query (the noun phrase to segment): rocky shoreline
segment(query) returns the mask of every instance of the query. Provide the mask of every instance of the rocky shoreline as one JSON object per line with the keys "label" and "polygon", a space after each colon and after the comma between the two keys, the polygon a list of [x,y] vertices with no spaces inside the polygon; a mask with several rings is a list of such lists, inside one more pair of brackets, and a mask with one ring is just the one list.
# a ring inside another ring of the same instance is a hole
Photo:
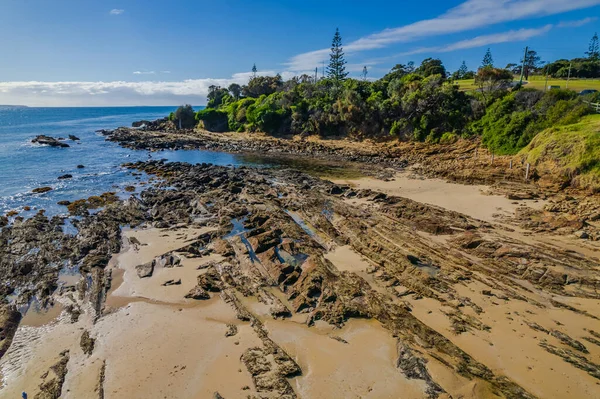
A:
{"label": "rocky shoreline", "polygon": [[[125,285],[156,284],[180,308],[214,300],[228,305],[238,321],[223,323],[225,339],[232,339],[242,330],[252,344],[239,346],[239,368],[225,370],[235,376],[244,368],[253,385],[235,387],[239,398],[296,398],[303,383],[312,384],[306,359],[274,338],[277,322],[298,323],[310,330],[325,324],[342,330],[355,319],[375,320],[396,342],[395,366],[400,384],[409,384],[424,397],[548,397],[589,396],[600,381],[600,345],[597,338],[600,296],[599,257],[570,249],[557,239],[550,246],[542,237],[570,237],[581,231],[591,246],[598,238],[599,206],[594,196],[562,194],[540,177],[536,185],[520,181],[518,168],[504,168],[507,159],[498,158],[490,166],[486,154],[473,155],[478,144],[466,142],[451,148],[425,147],[409,152],[382,144],[326,143],[272,139],[246,140],[200,132],[162,133],[138,129],[119,129],[104,133],[108,139],[133,149],[215,149],[232,152],[264,152],[360,163],[390,175],[411,165],[411,171],[468,183],[495,183],[491,190],[521,204],[515,215],[491,222],[377,190],[323,180],[293,169],[235,168],[154,161],[125,164],[126,168],[153,176],[157,183],[124,201],[108,196],[93,215],[86,210],[92,199],[70,203],[76,235],[65,233],[63,216],[49,218],[42,212],[29,219],[6,220],[0,234],[0,269],[5,283],[2,287],[0,370],[19,367],[18,349],[28,345],[17,329],[22,314],[17,309],[37,301],[45,309],[58,302],[65,308],[59,326],[78,328],[74,347],[56,347],[47,372],[32,397],[57,397],[68,389],[77,392],[75,359],[94,371],[94,391],[86,394],[102,397],[116,381],[112,371],[119,365],[101,349],[108,339],[101,331],[105,322],[135,308],[110,305],[115,289]],[[119,265],[114,256],[129,249],[132,257],[148,243],[135,237],[150,228],[166,238],[174,237],[173,248],[133,265],[123,282],[118,282]],[[75,270],[77,282],[60,281],[65,270]],[[543,209],[528,208],[527,201],[548,200]],[[352,345],[352,337],[335,337],[337,345]],[[147,298],[131,289],[133,301]],[[124,238],[123,229],[137,228],[136,232]],[[459,163],[470,165],[467,169],[456,168]],[[226,397],[215,388],[214,397]],[[344,388],[352,392],[352,380]]]}
{"label": "rocky shoreline", "polygon": [[338,162],[355,168],[364,174],[386,180],[390,179],[395,171],[408,169],[420,176],[442,179],[462,184],[488,185],[492,187],[491,192],[502,195],[514,200],[531,199],[546,199],[552,203],[541,224],[539,214],[523,218],[529,228],[546,231],[567,230],[567,234],[575,233],[585,239],[600,240],[600,193],[596,193],[570,185],[569,179],[562,175],[533,167],[528,169],[524,160],[518,157],[494,156],[481,146],[478,140],[461,140],[451,145],[390,142],[353,142],[345,140],[322,140],[284,139],[256,134],[232,133],[213,133],[201,130],[178,130],[167,121],[159,120],[136,129],[126,128],[101,131],[107,140],[116,142],[127,148],[140,150],[159,151],[167,149],[208,150],[259,155],[266,157],[286,157],[290,160],[308,159],[313,161]]}

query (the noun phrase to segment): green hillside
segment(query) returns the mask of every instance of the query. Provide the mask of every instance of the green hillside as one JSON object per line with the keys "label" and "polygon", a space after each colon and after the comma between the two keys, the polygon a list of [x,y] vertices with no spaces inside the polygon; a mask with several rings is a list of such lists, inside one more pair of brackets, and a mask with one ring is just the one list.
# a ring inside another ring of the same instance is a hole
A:
{"label": "green hillside", "polygon": [[527,156],[528,162],[540,168],[551,170],[573,179],[578,186],[600,190],[600,115],[591,115],[583,118],[579,123],[558,127],[549,128],[538,134],[520,153]]}

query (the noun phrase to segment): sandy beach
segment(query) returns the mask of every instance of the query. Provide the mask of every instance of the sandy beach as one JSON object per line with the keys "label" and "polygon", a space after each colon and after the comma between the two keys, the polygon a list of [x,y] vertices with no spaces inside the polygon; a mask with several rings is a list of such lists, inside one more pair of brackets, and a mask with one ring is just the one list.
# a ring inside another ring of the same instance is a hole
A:
{"label": "sandy beach", "polygon": [[[52,306],[39,312],[28,311],[0,363],[2,397],[18,397],[22,391],[34,398],[48,397],[59,386],[62,398],[151,398],[329,398],[333,397],[366,398],[428,397],[449,398],[535,397],[546,398],[594,397],[598,391],[600,350],[600,303],[587,276],[599,272],[593,249],[573,253],[566,245],[577,245],[571,237],[555,243],[549,235],[534,236],[511,222],[524,206],[541,213],[545,201],[513,200],[489,193],[486,186],[466,186],[399,173],[387,181],[367,178],[328,181],[281,172],[192,167],[163,164],[153,168],[184,183],[185,214],[176,192],[161,192],[153,206],[155,221],[121,229],[119,251],[112,255],[102,274],[63,276]],[[221,179],[215,187],[196,185],[204,172],[206,184]],[[559,282],[566,273],[576,284]],[[310,178],[315,190],[302,190]],[[257,183],[232,190],[246,180]],[[551,251],[560,251],[560,260]]]}

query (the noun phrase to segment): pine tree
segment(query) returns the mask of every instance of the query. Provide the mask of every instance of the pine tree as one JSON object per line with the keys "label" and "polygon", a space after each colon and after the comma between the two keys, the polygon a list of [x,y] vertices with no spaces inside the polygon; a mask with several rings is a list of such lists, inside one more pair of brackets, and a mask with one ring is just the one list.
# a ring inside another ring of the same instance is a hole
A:
{"label": "pine tree", "polygon": [[585,53],[588,57],[590,61],[599,61],[600,59],[600,48],[599,39],[597,33],[595,33],[590,42],[588,52]]}
{"label": "pine tree", "polygon": [[363,66],[362,77],[365,82],[367,80],[367,76],[368,72],[367,66]]}
{"label": "pine tree", "polygon": [[489,67],[493,67],[494,61],[493,63],[493,59],[490,48],[488,48],[484,56],[481,68]]}
{"label": "pine tree", "polygon": [[255,63],[252,68],[253,78],[256,78],[257,74],[257,68]]}
{"label": "pine tree", "polygon": [[346,79],[348,72],[345,71],[345,66],[346,62],[344,56],[342,44],[342,39],[338,29],[337,28],[333,39],[332,44],[329,64],[327,70],[328,78],[332,79],[336,84]]}
{"label": "pine tree", "polygon": [[464,77],[467,73],[468,72],[468,68],[465,61],[463,61],[459,69],[458,70],[458,78],[460,79],[464,79]]}

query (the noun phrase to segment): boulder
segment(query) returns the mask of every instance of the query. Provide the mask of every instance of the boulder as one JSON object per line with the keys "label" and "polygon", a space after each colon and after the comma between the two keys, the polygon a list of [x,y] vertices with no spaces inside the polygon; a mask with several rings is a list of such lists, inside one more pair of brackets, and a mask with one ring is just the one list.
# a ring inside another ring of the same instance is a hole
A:
{"label": "boulder", "polygon": [[225,334],[225,337],[235,336],[238,333],[238,329],[236,325],[232,324],[227,324],[227,330]]}
{"label": "boulder", "polygon": [[207,271],[207,272],[198,276],[198,286],[207,291],[214,292],[220,292],[222,288],[222,282],[220,278],[219,273],[214,268]]}
{"label": "boulder", "polygon": [[258,254],[266,251],[271,248],[275,247],[277,245],[282,241],[280,237],[281,231],[277,230],[272,230],[261,234],[248,238],[248,241],[252,247],[253,251]]}
{"label": "boulder", "polygon": [[144,126],[150,125],[153,122],[146,120],[142,120],[140,121],[136,121],[132,123],[132,127],[134,128],[138,128]]}
{"label": "boulder", "polygon": [[43,135],[39,135],[31,141],[33,142],[31,143],[36,143],[42,145],[47,145],[53,147],[57,147],[64,148],[71,147],[66,143],[64,143],[52,137]]}
{"label": "boulder", "polygon": [[167,254],[160,256],[158,259],[158,264],[162,267],[166,268],[170,268],[178,266],[180,266],[181,260],[177,255],[171,254]]}
{"label": "boulder", "polygon": [[210,299],[210,295],[207,291],[200,287],[196,286],[185,295],[185,298],[199,300],[203,300]]}
{"label": "boulder", "polygon": [[85,166],[80,164],[78,166],[77,164],[77,169],[81,169],[85,168]]}
{"label": "boulder", "polygon": [[574,233],[575,237],[579,238],[580,239],[588,239],[589,237],[588,233],[582,230],[581,230]]}
{"label": "boulder", "polygon": [[70,174],[65,174],[58,177],[59,180],[71,179],[73,176]]}
{"label": "boulder", "polygon": [[52,191],[52,187],[38,187],[40,188],[33,189],[32,192],[37,194],[38,193],[45,193],[51,191]]}
{"label": "boulder", "polygon": [[151,277],[153,273],[156,261],[154,260],[141,265],[136,266],[136,271],[139,278],[144,278]]}
{"label": "boulder", "polygon": [[90,334],[88,330],[85,330],[80,339],[80,346],[84,354],[88,355],[88,356],[92,354],[95,344],[95,339],[90,337]]}
{"label": "boulder", "polygon": [[81,139],[77,137],[77,136],[69,134],[68,136],[70,140],[74,141],[78,141]]}

